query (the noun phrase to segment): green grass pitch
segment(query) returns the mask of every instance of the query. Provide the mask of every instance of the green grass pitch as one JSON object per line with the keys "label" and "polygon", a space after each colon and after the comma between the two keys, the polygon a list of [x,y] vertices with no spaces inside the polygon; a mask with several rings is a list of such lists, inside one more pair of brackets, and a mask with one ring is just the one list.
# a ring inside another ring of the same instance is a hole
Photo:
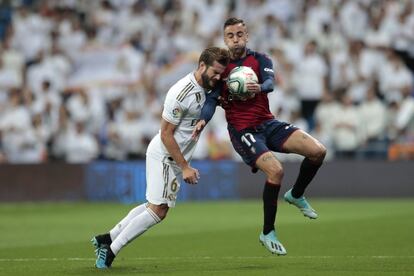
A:
{"label": "green grass pitch", "polygon": [[127,213],[132,206],[110,203],[48,203],[0,204],[0,275],[281,275],[373,275],[414,275],[414,199],[394,200],[328,200],[310,200],[320,216],[317,220],[310,220],[302,216],[296,208],[283,202],[279,204],[277,227],[279,237],[288,251],[288,256],[276,256],[270,254],[257,242],[262,222],[262,207],[260,201],[245,201],[177,203],[177,207],[171,210],[168,218],[123,249],[110,270],[100,271],[94,268],[95,256],[89,240],[95,234],[107,231]]}

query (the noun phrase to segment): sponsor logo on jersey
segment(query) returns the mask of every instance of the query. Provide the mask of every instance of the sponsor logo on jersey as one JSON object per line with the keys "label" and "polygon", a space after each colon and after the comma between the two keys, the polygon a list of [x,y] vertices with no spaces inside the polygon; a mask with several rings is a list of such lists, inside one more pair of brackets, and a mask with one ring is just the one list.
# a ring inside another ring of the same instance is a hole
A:
{"label": "sponsor logo on jersey", "polygon": [[274,70],[270,68],[264,68],[265,73],[266,72],[269,72],[274,73]]}

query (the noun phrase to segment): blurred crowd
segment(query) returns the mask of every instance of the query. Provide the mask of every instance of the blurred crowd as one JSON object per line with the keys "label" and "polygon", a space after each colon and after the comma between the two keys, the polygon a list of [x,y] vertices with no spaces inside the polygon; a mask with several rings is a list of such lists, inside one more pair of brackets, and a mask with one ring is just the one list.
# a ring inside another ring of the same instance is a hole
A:
{"label": "blurred crowd", "polygon": [[[130,160],[144,158],[148,142],[158,132],[165,94],[173,83],[195,68],[199,53],[209,45],[222,46],[222,25],[228,16],[236,16],[244,19],[248,27],[250,41],[248,46],[254,50],[266,53],[273,59],[277,82],[275,91],[269,94],[271,109],[277,118],[290,122],[309,132],[326,145],[330,158],[369,158],[414,159],[414,100],[413,96],[414,48],[414,0],[216,0],[106,0],[100,1],[74,0],[14,1],[2,1],[0,9],[0,163],[36,163],[58,161],[81,163],[96,160]],[[202,136],[195,155],[196,159],[220,159],[237,158],[230,144],[223,111],[217,107],[217,112]],[[295,160],[296,156],[278,155],[283,160]]]}

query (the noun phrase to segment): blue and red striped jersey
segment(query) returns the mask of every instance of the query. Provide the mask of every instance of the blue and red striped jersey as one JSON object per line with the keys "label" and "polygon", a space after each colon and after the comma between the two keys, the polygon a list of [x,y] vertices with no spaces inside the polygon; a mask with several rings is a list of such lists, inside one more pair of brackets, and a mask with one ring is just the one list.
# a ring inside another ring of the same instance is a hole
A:
{"label": "blue and red striped jersey", "polygon": [[[227,122],[238,130],[256,126],[274,117],[269,108],[269,103],[267,93],[273,91],[274,81],[274,76],[273,65],[271,59],[265,55],[248,49],[246,57],[239,60],[232,60],[228,65],[222,75],[222,81],[212,92],[207,95],[207,100],[202,110],[201,119],[209,121],[213,115],[215,110],[215,106],[219,104],[218,97],[220,96],[228,102],[228,104],[222,104],[222,106],[225,110]],[[245,101],[235,100],[228,101],[229,97],[229,92],[225,82],[231,70],[238,66],[247,66],[252,68],[258,77],[259,84],[262,84],[262,93],[257,94],[254,98]]]}

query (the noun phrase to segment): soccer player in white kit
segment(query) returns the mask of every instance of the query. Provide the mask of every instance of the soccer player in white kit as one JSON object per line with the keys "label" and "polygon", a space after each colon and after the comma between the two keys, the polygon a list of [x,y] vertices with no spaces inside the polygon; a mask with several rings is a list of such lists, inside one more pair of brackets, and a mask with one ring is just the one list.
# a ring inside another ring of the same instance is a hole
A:
{"label": "soccer player in white kit", "polygon": [[199,118],[202,107],[206,99],[206,93],[209,93],[219,80],[229,61],[228,50],[217,47],[206,48],[201,54],[198,63],[198,68],[181,79],[171,87],[166,96],[162,115],[160,132],[153,138],[148,147],[146,157],[146,177],[147,185],[146,196],[147,202],[140,205],[131,210],[126,216],[107,233],[93,237],[92,242],[96,249],[97,258],[95,264],[97,268],[102,269],[110,267],[115,257],[124,246],[142,234],[151,227],[160,222],[165,218],[170,207],[174,207],[180,185],[177,178],[181,175],[184,181],[190,184],[197,184],[199,177],[199,173],[197,169],[191,167],[189,162],[194,151],[197,141],[192,138],[192,132]]}

